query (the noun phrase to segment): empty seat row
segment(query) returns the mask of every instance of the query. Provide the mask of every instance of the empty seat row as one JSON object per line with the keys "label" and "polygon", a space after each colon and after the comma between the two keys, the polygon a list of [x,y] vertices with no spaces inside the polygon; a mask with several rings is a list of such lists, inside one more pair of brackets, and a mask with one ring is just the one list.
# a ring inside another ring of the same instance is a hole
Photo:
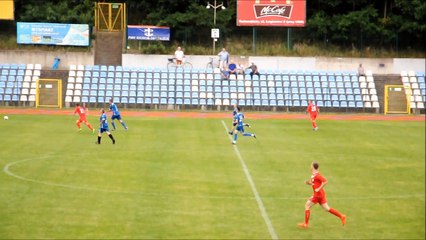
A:
{"label": "empty seat row", "polygon": [[426,89],[425,76],[424,72],[405,71],[401,71],[401,78],[402,82],[405,87],[406,95],[407,93],[410,97],[410,104],[411,108],[414,108],[423,109],[425,105],[426,99]]}
{"label": "empty seat row", "polygon": [[358,107],[362,104],[349,104],[349,103],[377,101],[374,81],[365,81],[360,83],[357,76],[340,74],[296,75],[279,75],[275,72],[271,74],[251,77],[240,75],[233,80],[222,79],[221,75],[217,73],[197,72],[165,72],[133,71],[129,69],[103,66],[93,67],[76,66],[71,68],[67,86],[67,101],[73,101],[84,98],[93,99],[114,97],[126,101],[130,98],[154,98],[153,103],[157,97],[161,103],[180,99],[194,101],[205,99],[219,100],[223,102],[227,100],[242,100],[251,99],[265,103],[267,100],[274,106],[280,101],[287,101],[286,105],[297,105],[297,101],[316,100],[320,101],[327,100],[339,102],[339,105]]}
{"label": "empty seat row", "polygon": [[[97,72],[103,71],[114,72],[143,72],[147,71],[156,72],[169,72],[166,68],[162,68],[154,67],[156,68],[148,67],[131,67],[108,65],[70,65],[69,70],[74,71]],[[356,76],[357,73],[354,71],[320,71],[300,70],[296,71],[292,70],[261,70],[261,74],[274,75],[299,75],[336,76]],[[186,72],[207,72],[211,69],[199,69],[193,68],[192,70],[182,69],[178,68],[177,71]],[[371,71],[366,71],[367,75],[371,75]]]}
{"label": "empty seat row", "polygon": [[36,94],[36,82],[40,75],[41,68],[42,68],[40,64],[0,64],[0,100],[4,102],[34,102]]}

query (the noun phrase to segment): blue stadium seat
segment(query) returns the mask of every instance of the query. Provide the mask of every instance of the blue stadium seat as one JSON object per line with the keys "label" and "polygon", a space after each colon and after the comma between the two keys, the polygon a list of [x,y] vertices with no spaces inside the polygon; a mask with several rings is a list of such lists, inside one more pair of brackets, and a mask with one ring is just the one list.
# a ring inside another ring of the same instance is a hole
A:
{"label": "blue stadium seat", "polygon": [[355,97],[355,101],[359,102],[360,100],[362,103],[362,96],[359,94],[354,95]]}
{"label": "blue stadium seat", "polygon": [[145,102],[143,97],[138,97],[136,100],[137,104],[144,104]]}
{"label": "blue stadium seat", "polygon": [[292,105],[296,107],[300,107],[301,105],[300,101],[298,100],[293,100],[292,103]]}
{"label": "blue stadium seat", "polygon": [[332,107],[336,107],[336,108],[340,107],[339,101],[333,101],[332,103]]}

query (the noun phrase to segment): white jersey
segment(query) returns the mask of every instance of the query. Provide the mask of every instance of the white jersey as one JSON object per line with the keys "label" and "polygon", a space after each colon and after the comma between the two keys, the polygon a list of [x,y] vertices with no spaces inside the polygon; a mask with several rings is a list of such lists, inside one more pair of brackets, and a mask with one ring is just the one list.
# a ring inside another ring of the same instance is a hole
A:
{"label": "white jersey", "polygon": [[175,52],[175,56],[177,60],[183,60],[184,56],[184,52],[181,50],[176,50]]}

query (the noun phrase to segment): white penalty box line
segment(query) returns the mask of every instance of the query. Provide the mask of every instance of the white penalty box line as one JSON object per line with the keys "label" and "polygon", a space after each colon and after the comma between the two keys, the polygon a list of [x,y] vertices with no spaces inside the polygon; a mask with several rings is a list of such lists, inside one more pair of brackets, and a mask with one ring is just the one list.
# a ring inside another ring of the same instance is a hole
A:
{"label": "white penalty box line", "polygon": [[[255,184],[248,168],[237,146],[236,145],[232,145],[237,156],[240,161],[241,164],[246,177],[254,196],[257,203],[262,216],[264,220],[269,232],[272,239],[279,239],[278,235],[277,234],[267,213],[266,209],[260,196],[256,188]],[[228,134],[229,130],[224,121],[222,120],[221,119],[222,125],[223,125],[225,129],[227,134]],[[228,136],[232,143],[232,139],[231,135],[228,135]]]}

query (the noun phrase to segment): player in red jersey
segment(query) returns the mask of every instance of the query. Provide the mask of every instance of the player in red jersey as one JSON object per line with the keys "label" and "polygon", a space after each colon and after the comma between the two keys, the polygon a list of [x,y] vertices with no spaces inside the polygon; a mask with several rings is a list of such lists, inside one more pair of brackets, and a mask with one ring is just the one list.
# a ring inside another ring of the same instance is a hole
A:
{"label": "player in red jersey", "polygon": [[316,119],[318,115],[319,111],[319,109],[313,101],[309,100],[308,102],[308,106],[306,110],[306,112],[310,114],[310,118],[312,123],[313,129],[315,131],[319,130],[318,129],[316,122]]}
{"label": "player in red jersey", "polygon": [[91,124],[87,121],[86,115],[88,114],[88,110],[84,103],[83,102],[83,106],[80,106],[79,102],[78,104],[77,102],[76,107],[74,113],[75,116],[76,112],[79,116],[79,118],[76,122],[76,124],[80,131],[82,130],[81,127],[81,123],[83,123],[94,133],[95,131]]}
{"label": "player in red jersey", "polygon": [[314,192],[312,197],[308,199],[305,205],[305,219],[304,223],[298,223],[299,227],[308,228],[308,226],[310,215],[310,208],[314,205],[318,203],[321,205],[324,210],[340,218],[343,226],[346,224],[346,215],[342,214],[338,211],[336,209],[330,208],[327,202],[324,187],[327,182],[326,178],[320,175],[319,169],[319,165],[317,162],[313,162],[311,166],[311,171],[312,173],[311,180],[306,180],[305,183],[312,186]]}

